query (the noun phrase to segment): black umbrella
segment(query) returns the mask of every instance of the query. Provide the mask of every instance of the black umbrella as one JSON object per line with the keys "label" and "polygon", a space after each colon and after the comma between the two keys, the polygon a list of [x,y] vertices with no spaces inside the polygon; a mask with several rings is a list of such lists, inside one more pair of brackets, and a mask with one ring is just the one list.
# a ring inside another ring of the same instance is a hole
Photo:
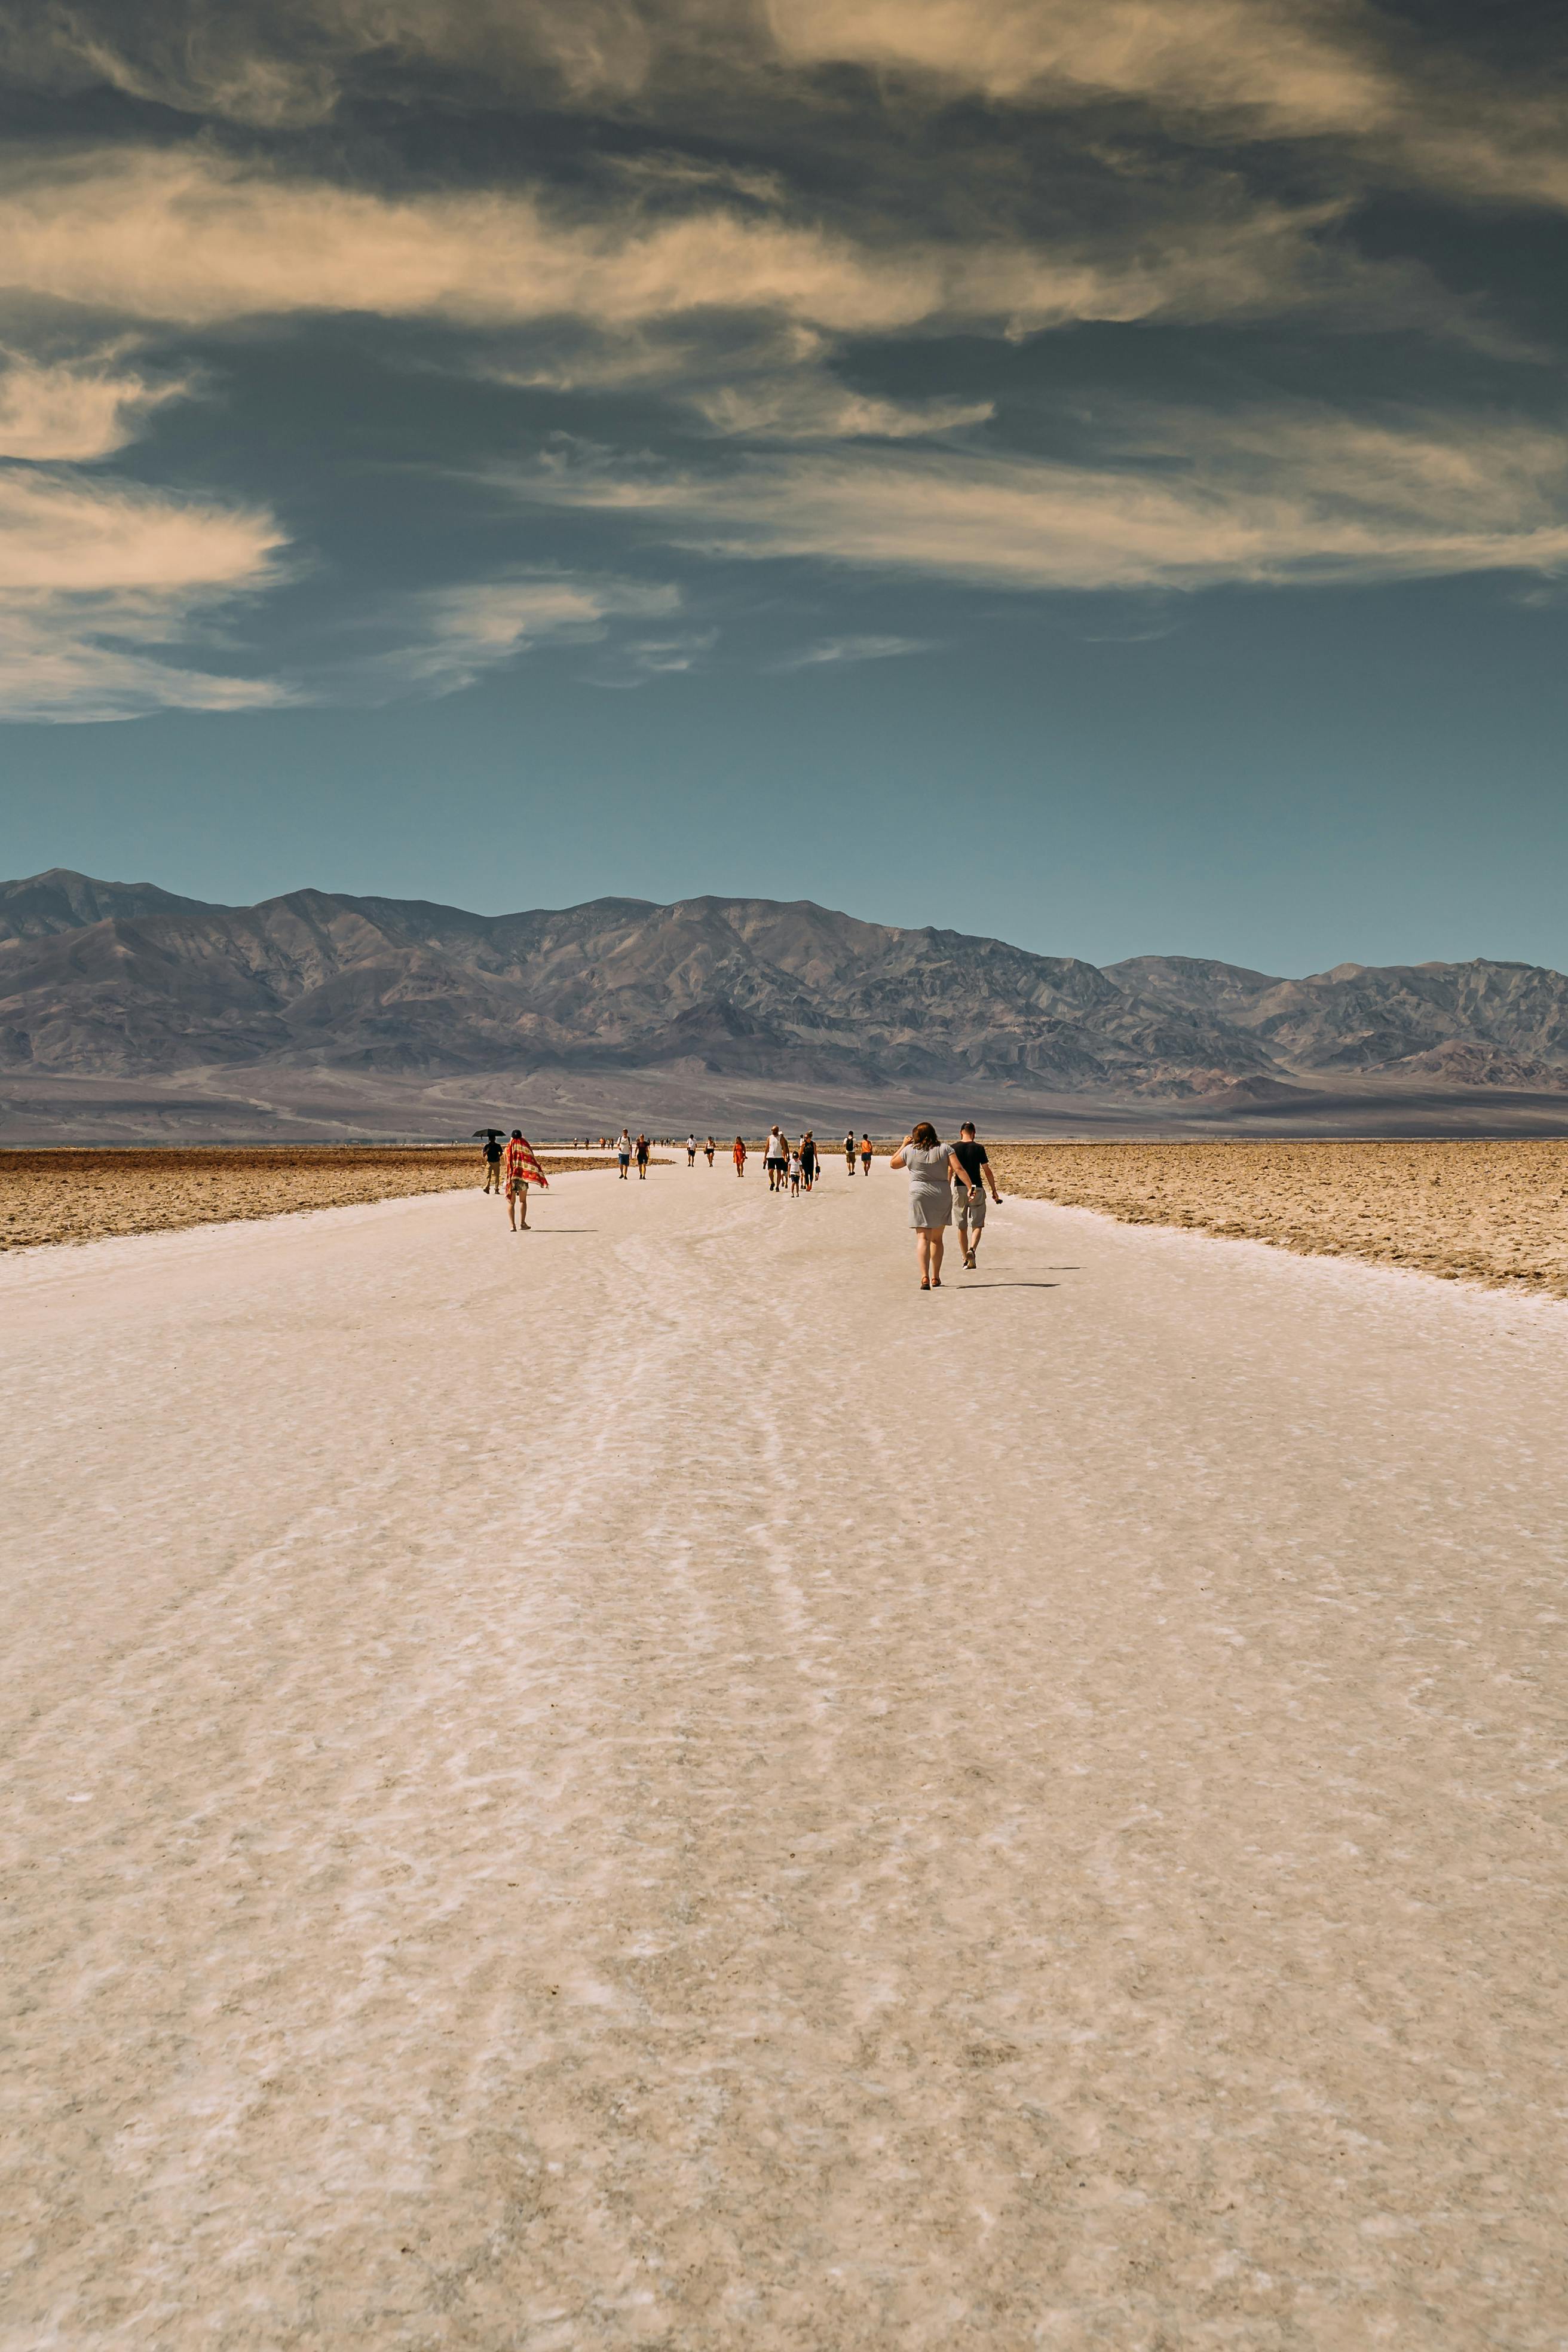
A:
{"label": "black umbrella", "polygon": [[476,1139],[482,1137],[493,1142],[505,1136],[506,1130],[492,1127],[472,1131]]}

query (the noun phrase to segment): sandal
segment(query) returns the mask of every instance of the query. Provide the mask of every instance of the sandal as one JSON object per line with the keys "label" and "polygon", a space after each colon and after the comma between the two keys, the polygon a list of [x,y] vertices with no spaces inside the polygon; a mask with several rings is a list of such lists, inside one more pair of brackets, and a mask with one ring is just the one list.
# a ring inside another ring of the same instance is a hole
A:
{"label": "sandal", "polygon": [[929,1290],[931,1286],[928,1279],[922,1278],[920,1284],[920,1288],[923,1291]]}

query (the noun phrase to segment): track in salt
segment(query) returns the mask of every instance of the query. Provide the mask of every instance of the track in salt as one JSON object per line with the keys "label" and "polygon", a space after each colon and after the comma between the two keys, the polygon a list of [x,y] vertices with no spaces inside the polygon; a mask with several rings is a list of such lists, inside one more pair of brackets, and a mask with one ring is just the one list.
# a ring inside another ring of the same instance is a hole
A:
{"label": "track in salt", "polygon": [[563,1181],[525,1241],[477,1193],[54,1254],[0,1268],[12,1488],[5,1588],[11,2144],[2,2346],[70,2347],[772,2347],[1560,2346],[1568,2320],[1562,2271],[1561,1640],[1568,1316],[1560,1308],[1011,1203],[992,1219],[977,1278],[915,1291],[896,1179],[840,1176],[799,1202],[704,1168]]}

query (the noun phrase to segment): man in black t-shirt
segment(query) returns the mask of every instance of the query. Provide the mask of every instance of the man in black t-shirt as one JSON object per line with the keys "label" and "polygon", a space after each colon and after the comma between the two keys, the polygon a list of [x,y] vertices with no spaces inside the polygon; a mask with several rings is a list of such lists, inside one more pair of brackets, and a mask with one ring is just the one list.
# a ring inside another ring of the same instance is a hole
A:
{"label": "man in black t-shirt", "polygon": [[486,1174],[483,1190],[487,1194],[493,1190],[499,1196],[502,1190],[502,1174],[501,1170],[502,1153],[501,1139],[502,1130],[489,1129],[476,1131],[476,1136],[483,1139],[483,1158]]}
{"label": "man in black t-shirt", "polygon": [[953,1217],[964,1265],[971,1271],[976,1266],[976,1252],[985,1222],[987,1186],[993,1202],[1000,1203],[1001,1196],[996,1188],[985,1149],[977,1141],[973,1122],[965,1122],[952,1152],[965,1171],[967,1185],[953,1178]]}

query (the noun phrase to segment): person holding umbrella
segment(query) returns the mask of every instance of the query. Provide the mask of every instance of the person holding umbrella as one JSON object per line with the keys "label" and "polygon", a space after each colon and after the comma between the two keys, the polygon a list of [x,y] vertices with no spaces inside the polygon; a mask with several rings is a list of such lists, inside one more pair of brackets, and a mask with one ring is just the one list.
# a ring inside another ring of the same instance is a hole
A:
{"label": "person holding umbrella", "polygon": [[476,1138],[484,1138],[483,1158],[486,1172],[483,1191],[488,1195],[492,1188],[499,1196],[502,1189],[501,1161],[502,1155],[500,1139],[504,1130],[492,1128],[474,1131]]}

